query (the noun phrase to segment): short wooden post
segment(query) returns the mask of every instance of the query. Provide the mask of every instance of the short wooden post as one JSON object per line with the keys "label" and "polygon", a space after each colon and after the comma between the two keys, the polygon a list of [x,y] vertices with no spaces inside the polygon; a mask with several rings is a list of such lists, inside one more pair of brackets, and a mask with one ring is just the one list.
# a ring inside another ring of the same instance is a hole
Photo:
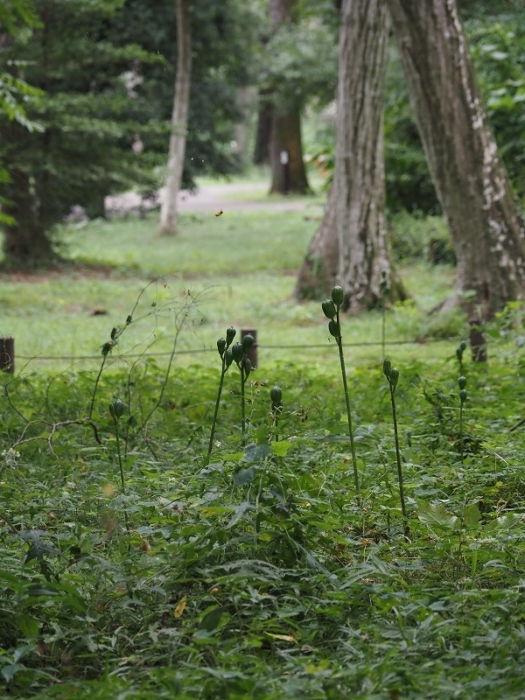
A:
{"label": "short wooden post", "polygon": [[243,337],[249,334],[253,336],[255,342],[254,343],[249,351],[248,355],[248,359],[249,359],[253,369],[257,369],[257,331],[254,329],[245,329],[241,331],[241,342]]}
{"label": "short wooden post", "polygon": [[14,337],[0,337],[0,370],[10,373],[14,373],[15,368]]}

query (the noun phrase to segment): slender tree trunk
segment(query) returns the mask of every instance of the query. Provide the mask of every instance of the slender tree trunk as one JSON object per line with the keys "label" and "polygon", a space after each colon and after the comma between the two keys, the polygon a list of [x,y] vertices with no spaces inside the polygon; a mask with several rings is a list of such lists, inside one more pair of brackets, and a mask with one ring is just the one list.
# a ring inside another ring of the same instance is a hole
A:
{"label": "slender tree trunk", "polygon": [[387,236],[385,217],[385,186],[384,179],[382,97],[388,35],[386,6],[382,0],[343,0],[339,47],[339,68],[336,131],[336,154],[334,180],[322,224],[311,243],[297,281],[296,293],[299,298],[317,298],[327,295],[334,283],[340,284],[345,291],[344,309],[355,312],[378,305],[382,302],[380,287],[382,274],[386,274],[391,289],[390,300],[404,299],[406,295],[392,264]]}
{"label": "slender tree trunk", "polygon": [[[276,104],[272,104],[269,152],[272,178],[270,193],[286,194],[291,193],[306,194],[311,191],[308,184],[302,149],[301,126],[301,116],[299,111],[281,112]],[[279,26],[288,21],[293,21],[298,4],[297,0],[270,0],[270,16],[274,32],[279,30]]]}
{"label": "slender tree trunk", "polygon": [[191,77],[191,35],[189,15],[189,0],[177,0],[177,66],[169,148],[169,153],[164,201],[161,206],[160,225],[160,235],[174,235],[177,231],[178,220],[177,201],[182,179],[185,151]]}
{"label": "slender tree trunk", "polygon": [[3,225],[4,234],[3,249],[7,264],[25,267],[32,267],[46,264],[58,257],[55,253],[51,242],[46,233],[46,227],[42,223],[40,214],[34,197],[31,193],[31,185],[28,175],[20,170],[10,170],[11,181],[6,187],[6,195],[10,203],[2,206],[3,213],[13,218],[16,223]]}
{"label": "slender tree trunk", "polygon": [[525,298],[525,226],[518,213],[506,173],[498,156],[495,140],[489,128],[479,95],[464,33],[454,0],[387,0],[405,73],[409,86],[411,102],[436,190],[447,221],[458,263],[456,288],[461,304],[478,320],[491,317],[509,301]]}

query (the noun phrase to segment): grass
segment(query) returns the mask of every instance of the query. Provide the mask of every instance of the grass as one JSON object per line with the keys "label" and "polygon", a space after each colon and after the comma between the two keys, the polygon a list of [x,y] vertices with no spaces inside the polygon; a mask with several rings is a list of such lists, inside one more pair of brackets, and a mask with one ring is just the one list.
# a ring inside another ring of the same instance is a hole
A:
{"label": "grass", "polygon": [[[75,358],[96,355],[113,327],[122,325],[142,289],[155,277],[165,275],[166,279],[150,288],[143,300],[143,308],[169,296],[176,299],[189,290],[199,301],[192,323],[191,341],[183,339],[180,350],[214,349],[216,339],[232,324],[239,328],[256,328],[259,332],[260,362],[285,361],[322,361],[331,356],[330,348],[276,349],[263,346],[327,345],[329,340],[318,303],[295,303],[293,296],[296,272],[318,223],[300,212],[249,211],[235,210],[216,218],[213,214],[181,216],[181,233],[173,239],[157,238],[157,218],[152,215],[146,219],[95,221],[84,227],[63,231],[64,245],[78,265],[95,265],[96,269],[31,277],[5,275],[0,282],[0,300],[3,310],[0,333],[15,336],[17,355],[26,358],[45,356],[69,356]],[[427,317],[425,312],[447,296],[453,281],[453,269],[420,264],[403,270],[403,276],[417,303],[398,307],[388,316],[387,340],[410,340],[461,334],[465,327],[459,315]],[[130,353],[139,344],[157,341],[152,351],[169,352],[173,327],[161,314],[153,314],[135,330],[130,329],[120,346],[122,353]],[[344,343],[361,343],[380,340],[381,319],[377,313],[343,320]],[[375,352],[380,363],[379,349],[354,349],[349,362],[362,362]],[[417,357],[422,351],[416,345],[403,349],[403,358]],[[53,369],[66,368],[62,361],[44,365]],[[443,353],[438,346],[432,346],[432,353],[441,358]]]}

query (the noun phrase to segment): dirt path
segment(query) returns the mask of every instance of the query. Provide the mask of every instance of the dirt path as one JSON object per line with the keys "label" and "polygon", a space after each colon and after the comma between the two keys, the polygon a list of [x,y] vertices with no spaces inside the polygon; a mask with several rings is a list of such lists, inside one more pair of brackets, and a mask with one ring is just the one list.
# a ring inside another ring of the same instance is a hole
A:
{"label": "dirt path", "polygon": [[[313,205],[307,197],[300,200],[281,197],[272,200],[265,198],[269,186],[265,183],[233,183],[231,184],[219,184],[200,186],[195,193],[186,190],[179,192],[179,209],[181,213],[215,212],[231,210],[295,211],[302,212]],[[105,204],[107,213],[117,213],[138,212],[142,206],[150,209],[153,203],[142,203],[141,196],[135,192],[128,192],[120,195],[106,197]],[[162,201],[164,189],[158,191],[158,203]]]}

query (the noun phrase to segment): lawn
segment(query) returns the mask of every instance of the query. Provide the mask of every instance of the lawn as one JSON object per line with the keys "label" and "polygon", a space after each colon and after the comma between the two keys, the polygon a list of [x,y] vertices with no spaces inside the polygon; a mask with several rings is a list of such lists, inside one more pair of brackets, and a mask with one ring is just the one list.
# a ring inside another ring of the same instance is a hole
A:
{"label": "lawn", "polygon": [[[3,275],[0,281],[0,301],[3,310],[0,333],[15,337],[19,366],[28,362],[30,367],[64,369],[68,366],[93,366],[92,361],[78,359],[96,357],[112,328],[122,325],[146,286],[150,285],[141,298],[142,321],[129,328],[114,355],[145,351],[161,354],[171,351],[174,332],[173,321],[166,313],[153,313],[158,303],[171,308],[190,292],[194,301],[188,333],[180,334],[178,351],[214,349],[217,338],[228,325],[257,329],[260,346],[260,362],[323,359],[331,355],[319,303],[295,303],[293,292],[296,275],[308,243],[319,224],[320,206],[309,205],[304,212],[226,210],[219,218],[210,213],[182,215],[179,236],[160,239],[157,235],[158,217],[120,219],[94,222],[60,231],[63,249],[79,264],[75,271],[29,276]],[[398,307],[387,315],[387,340],[396,341],[433,340],[448,336],[455,338],[464,333],[464,322],[458,315],[429,317],[425,312],[447,297],[453,282],[453,269],[422,262],[403,269],[403,275],[414,302]],[[376,313],[343,320],[344,343],[378,342],[381,335],[381,317]],[[379,350],[359,347],[352,350],[352,362],[366,362],[372,351],[381,359]],[[400,346],[401,358],[420,357],[421,345]],[[451,353],[442,345],[432,345],[432,354],[439,358]],[[70,359],[51,361],[38,358],[56,356]],[[189,359],[182,355],[178,360],[185,365]]]}

